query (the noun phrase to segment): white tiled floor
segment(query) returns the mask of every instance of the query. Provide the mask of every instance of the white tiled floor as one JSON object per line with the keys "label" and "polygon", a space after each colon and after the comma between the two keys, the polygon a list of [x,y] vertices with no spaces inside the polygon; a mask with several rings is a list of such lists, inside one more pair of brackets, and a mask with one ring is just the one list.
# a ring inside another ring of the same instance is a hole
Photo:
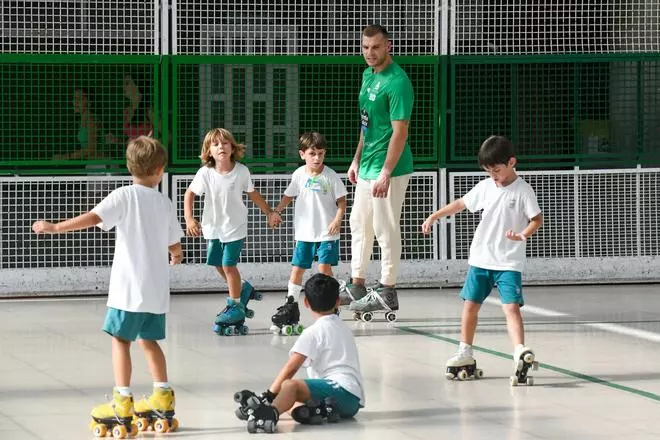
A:
{"label": "white tiled floor", "polygon": [[[287,415],[280,420],[278,438],[306,438],[311,435],[320,440],[346,435],[350,439],[418,439],[441,438],[482,439],[583,439],[660,438],[656,417],[660,406],[660,285],[621,286],[527,288],[525,314],[528,344],[535,349],[542,368],[535,373],[536,386],[510,389],[508,377],[511,373],[510,347],[501,310],[493,303],[483,305],[477,339],[477,361],[487,376],[481,381],[451,382],[444,379],[444,363],[457,347],[461,306],[456,289],[401,291],[399,320],[393,327],[381,322],[366,324],[351,322],[347,311],[343,316],[354,329],[360,351],[368,403],[353,421],[318,427],[297,426]],[[0,301],[0,440],[93,438],[87,430],[89,410],[111,390],[110,338],[99,330],[105,311],[103,298],[79,300]],[[172,312],[168,317],[168,339],[165,345],[171,381],[177,393],[177,415],[183,427],[167,438],[219,439],[250,438],[243,423],[234,417],[233,392],[243,388],[265,390],[285,360],[293,339],[273,336],[268,332],[269,317],[281,300],[281,294],[267,294],[264,301],[250,303],[258,315],[248,322],[252,334],[242,337],[219,337],[212,333],[210,324],[224,300],[222,295],[181,295],[173,297]],[[133,390],[138,397],[149,391],[151,381],[138,346],[133,348],[134,372]],[[303,323],[309,323],[310,315],[305,311]]]}

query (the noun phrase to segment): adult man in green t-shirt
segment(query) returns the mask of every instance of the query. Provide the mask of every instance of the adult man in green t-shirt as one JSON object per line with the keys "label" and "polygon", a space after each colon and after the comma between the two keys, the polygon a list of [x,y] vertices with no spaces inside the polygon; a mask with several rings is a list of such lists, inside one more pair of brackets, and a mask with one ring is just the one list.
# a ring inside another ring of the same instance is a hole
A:
{"label": "adult man in green t-shirt", "polygon": [[[387,30],[379,25],[370,25],[362,31],[362,52],[369,67],[364,71],[359,98],[361,121],[360,137],[354,158],[348,172],[349,181],[356,185],[354,202],[351,209],[350,220],[352,243],[351,282],[341,301],[345,303],[352,299],[350,309],[356,311],[397,310],[399,306],[395,285],[401,254],[401,239],[400,220],[402,207],[409,180],[413,170],[413,158],[407,139],[413,103],[413,88],[407,74],[390,56],[391,42]],[[381,249],[381,277],[373,295],[367,295],[365,280],[368,265],[372,252],[374,235]]]}

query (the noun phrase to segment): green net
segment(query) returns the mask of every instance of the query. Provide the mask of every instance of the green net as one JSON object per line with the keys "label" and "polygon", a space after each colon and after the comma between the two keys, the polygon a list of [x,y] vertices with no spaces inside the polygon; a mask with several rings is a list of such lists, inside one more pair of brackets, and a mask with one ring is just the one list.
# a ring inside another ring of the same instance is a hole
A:
{"label": "green net", "polygon": [[[246,144],[246,162],[294,165],[298,162],[297,143],[301,132],[318,131],[325,135],[329,144],[327,160],[332,163],[348,163],[352,159],[359,134],[359,111],[357,99],[365,64],[174,64],[175,79],[173,136],[176,147],[173,158],[175,164],[197,164],[201,141],[208,130],[214,127],[224,127],[230,130],[239,141]],[[411,123],[410,140],[417,161],[432,161],[437,157],[436,126],[437,66],[433,64],[401,64],[411,78],[415,92],[415,104]]]}
{"label": "green net", "polygon": [[[146,64],[73,64],[0,63],[0,163],[4,166],[12,165],[25,166],[123,163],[126,143],[129,138],[157,130],[159,125],[158,96],[155,92],[157,85],[157,66]],[[136,98],[129,100],[128,94]]]}

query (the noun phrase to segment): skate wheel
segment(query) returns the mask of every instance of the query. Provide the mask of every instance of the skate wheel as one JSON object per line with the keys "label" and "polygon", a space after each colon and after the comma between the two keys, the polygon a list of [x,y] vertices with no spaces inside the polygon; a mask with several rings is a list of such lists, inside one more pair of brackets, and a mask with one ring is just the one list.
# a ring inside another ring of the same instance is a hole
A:
{"label": "skate wheel", "polygon": [[249,330],[250,329],[246,326],[244,325],[240,327],[239,331],[241,335],[247,335]]}
{"label": "skate wheel", "polygon": [[221,328],[218,324],[214,325],[213,329],[214,333],[218,334],[219,336],[221,333]]}
{"label": "skate wheel", "polygon": [[139,431],[136,424],[134,423],[133,423],[130,425],[131,429],[129,434],[131,438],[133,438],[137,436],[139,432]]}
{"label": "skate wheel", "polygon": [[532,353],[527,352],[523,357],[523,361],[528,364],[534,363],[535,355]]}
{"label": "skate wheel", "polygon": [[107,432],[107,426],[104,424],[95,424],[93,428],[92,429],[93,435],[96,437],[105,437]]}
{"label": "skate wheel", "polygon": [[362,316],[363,315],[359,312],[355,312],[353,316],[354,320],[358,320],[357,321],[361,320]]}
{"label": "skate wheel", "polygon": [[247,424],[247,431],[252,434],[256,433],[257,431],[256,420],[254,419],[250,420],[249,420]]}
{"label": "skate wheel", "polygon": [[294,328],[294,333],[297,335],[301,335],[304,330],[304,329],[303,325],[299,324],[297,324]]}
{"label": "skate wheel", "polygon": [[535,360],[532,364],[532,370],[537,371],[539,367],[539,363],[536,361]]}
{"label": "skate wheel", "polygon": [[246,318],[251,319],[253,318],[255,314],[254,310],[250,309],[246,309]]}
{"label": "skate wheel", "polygon": [[386,320],[391,323],[395,322],[397,318],[396,313],[392,312],[387,312],[385,315]]}
{"label": "skate wheel", "polygon": [[288,325],[286,325],[282,327],[282,334],[286,336],[290,336],[293,334],[293,330],[292,326]]}
{"label": "skate wheel", "polygon": [[368,322],[372,321],[373,317],[372,313],[370,312],[366,312],[364,313],[363,313],[361,318],[364,322]]}
{"label": "skate wheel", "polygon": [[233,329],[230,327],[228,327],[223,329],[222,334],[225,336],[231,336],[233,333]]}
{"label": "skate wheel", "polygon": [[529,386],[533,386],[534,384],[534,378],[531,376],[529,376],[525,379],[527,379],[526,384]]}
{"label": "skate wheel", "polygon": [[469,376],[467,371],[465,370],[461,370],[458,372],[458,376],[457,376],[459,380],[463,381],[467,380]]}
{"label": "skate wheel", "polygon": [[480,379],[484,377],[484,373],[483,370],[479,369],[476,369],[475,372],[475,377]]}
{"label": "skate wheel", "polygon": [[257,301],[261,301],[263,298],[263,294],[259,292],[255,292],[253,296],[253,299]]}
{"label": "skate wheel", "polygon": [[510,379],[510,385],[513,387],[517,386],[519,383],[518,378],[514,376],[511,376]]}
{"label": "skate wheel", "polygon": [[274,433],[275,431],[276,425],[273,420],[267,420],[264,422],[263,429],[266,433]]}
{"label": "skate wheel", "polygon": [[158,419],[154,424],[154,431],[158,433],[164,433],[168,432],[169,428],[169,422],[165,419]]}
{"label": "skate wheel", "polygon": [[236,407],[235,413],[236,417],[240,420],[246,421],[248,418],[247,414],[244,413],[241,407],[237,408]]}
{"label": "skate wheel", "polygon": [[150,426],[150,422],[148,419],[144,418],[138,418],[137,422],[136,420],[136,425],[139,431],[146,431],[148,430]]}
{"label": "skate wheel", "polygon": [[280,328],[275,325],[271,325],[270,330],[273,334],[277,335],[280,334]]}
{"label": "skate wheel", "polygon": [[170,432],[174,432],[178,430],[179,426],[179,422],[178,419],[174,418],[172,418],[172,420],[171,425],[169,430]]}
{"label": "skate wheel", "polygon": [[456,376],[452,373],[450,372],[446,372],[445,374],[445,378],[448,380],[453,380]]}
{"label": "skate wheel", "polygon": [[116,439],[122,439],[126,438],[127,434],[127,430],[125,426],[123,425],[116,425],[112,430],[112,437]]}

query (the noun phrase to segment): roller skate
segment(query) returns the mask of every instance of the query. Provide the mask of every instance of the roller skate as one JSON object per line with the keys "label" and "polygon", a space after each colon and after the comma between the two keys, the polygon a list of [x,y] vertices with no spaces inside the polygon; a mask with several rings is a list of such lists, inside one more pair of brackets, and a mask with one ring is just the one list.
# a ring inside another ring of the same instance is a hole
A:
{"label": "roller skate", "polygon": [[327,398],[322,401],[315,401],[311,400],[302,405],[295,408],[291,411],[292,418],[301,424],[318,425],[325,423],[335,423],[340,421],[340,416],[336,409],[334,400],[331,398]]}
{"label": "roller skate", "polygon": [[246,312],[245,307],[242,302],[236,302],[231,298],[227,298],[227,306],[216,316],[214,328],[214,332],[219,335],[229,336],[234,335],[244,335],[248,333],[248,327],[244,325],[246,317]]}
{"label": "roller skate", "polygon": [[350,303],[349,309],[354,312],[354,319],[369,322],[373,320],[374,312],[380,312],[384,313],[386,321],[391,323],[397,320],[396,312],[399,308],[397,292],[394,288],[381,286],[374,290],[369,289],[366,295],[362,298]]}
{"label": "roller skate", "polygon": [[449,380],[457,379],[463,381],[470,379],[483,378],[483,370],[476,368],[477,365],[471,350],[459,350],[454,356],[447,361],[445,377]]}
{"label": "roller skate", "polygon": [[234,394],[234,401],[239,404],[239,407],[235,410],[235,414],[239,420],[248,420],[250,407],[248,405],[248,400],[252,398],[256,398],[263,404],[271,405],[275,397],[275,395],[270,390],[266,390],[263,394],[259,395],[249,390],[242,390]]}
{"label": "roller skate", "polygon": [[269,329],[275,334],[279,334],[287,336],[296,335],[300,335],[303,330],[303,326],[299,324],[300,314],[298,303],[293,296],[287,296],[285,304],[277,308],[277,312],[272,317],[272,321],[273,325]]}
{"label": "roller skate", "polygon": [[113,390],[113,396],[110,402],[96,406],[91,413],[92,420],[89,425],[90,429],[95,437],[104,437],[109,434],[116,439],[132,438],[136,436],[138,432],[138,427],[133,423],[134,409],[133,395],[125,396],[120,394],[117,390]]}
{"label": "roller skate", "polygon": [[363,285],[358,285],[350,283],[347,284],[345,281],[341,280],[339,281],[340,289],[340,306],[348,306],[351,302],[359,300],[368,294],[368,289]]}
{"label": "roller skate", "polygon": [[528,370],[538,370],[538,363],[535,359],[535,354],[531,349],[522,345],[518,345],[515,350],[513,355],[514,365],[514,375],[510,377],[510,382],[511,386],[515,386],[524,384],[530,386],[534,385],[534,378],[528,375]]}
{"label": "roller skate", "polygon": [[179,424],[178,420],[174,417],[175,398],[174,391],[170,388],[154,388],[151,396],[143,398],[135,404],[135,414],[136,424],[139,431],[146,431],[151,428],[158,433],[175,432],[178,428]]}
{"label": "roller skate", "polygon": [[248,410],[247,408],[248,417],[247,430],[250,433],[264,432],[265,433],[274,433],[277,428],[277,423],[279,419],[279,413],[276,408],[268,404],[263,403],[256,397],[249,397],[247,401]]}
{"label": "roller skate", "polygon": [[255,290],[253,286],[247,281],[243,281],[241,289],[240,301],[245,307],[245,312],[246,318],[250,319],[254,317],[254,310],[247,308],[247,306],[250,300],[260,301],[263,299],[263,295]]}

